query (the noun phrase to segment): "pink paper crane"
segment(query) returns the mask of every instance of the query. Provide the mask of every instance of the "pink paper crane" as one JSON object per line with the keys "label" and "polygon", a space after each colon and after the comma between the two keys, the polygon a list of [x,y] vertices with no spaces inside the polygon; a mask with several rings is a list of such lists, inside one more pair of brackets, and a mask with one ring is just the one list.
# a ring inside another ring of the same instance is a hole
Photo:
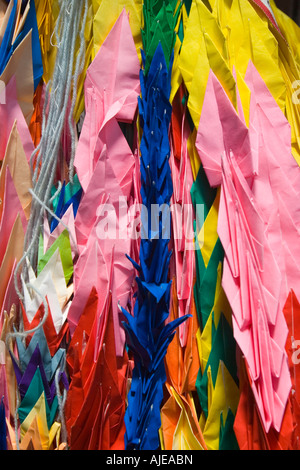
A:
{"label": "pink paper crane", "polygon": [[210,73],[200,122],[197,135],[196,146],[211,186],[221,186],[221,194],[218,225],[218,231],[225,253],[222,284],[232,308],[234,336],[245,358],[252,388],[258,409],[266,432],[273,428],[279,432],[291,389],[291,381],[285,345],[289,334],[283,311],[290,290],[295,289],[296,296],[300,294],[293,275],[296,266],[300,266],[300,252],[297,246],[300,225],[299,208],[299,169],[291,153],[291,134],[289,124],[253,65],[250,61],[245,80],[251,92],[250,119],[249,129],[246,125],[237,89],[239,115],[234,108],[213,72]]}
{"label": "pink paper crane", "polygon": [[[116,352],[119,357],[123,355],[126,334],[120,324],[120,312],[118,303],[125,308],[130,300],[135,271],[127,257],[139,252],[135,246],[138,240],[132,240],[127,231],[129,222],[128,217],[131,208],[139,202],[138,188],[139,172],[139,163],[137,154],[127,141],[119,123],[132,123],[136,112],[140,87],[139,77],[140,65],[130,27],[128,17],[124,8],[88,70],[85,83],[86,114],[76,153],[74,162],[83,192],[82,198],[75,221],[75,228],[79,256],[74,268],[74,299],[68,315],[71,335],[78,323],[82,310],[94,285],[100,298],[98,307],[101,314],[109,283],[109,274],[112,257],[114,252],[114,288],[115,296],[112,300]],[[99,231],[107,209],[109,209],[109,217],[113,217],[115,224],[113,232],[102,237]]]}

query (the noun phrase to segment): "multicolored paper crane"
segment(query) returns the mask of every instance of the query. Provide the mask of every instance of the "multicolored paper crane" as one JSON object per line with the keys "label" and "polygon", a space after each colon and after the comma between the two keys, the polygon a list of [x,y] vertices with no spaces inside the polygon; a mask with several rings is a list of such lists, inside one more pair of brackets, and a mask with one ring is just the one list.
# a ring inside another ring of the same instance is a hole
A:
{"label": "multicolored paper crane", "polygon": [[299,247],[300,225],[299,195],[300,133],[299,85],[300,81],[300,28],[271,0],[0,0],[0,450],[83,450],[116,451],[282,450],[299,450],[300,424],[300,254]]}

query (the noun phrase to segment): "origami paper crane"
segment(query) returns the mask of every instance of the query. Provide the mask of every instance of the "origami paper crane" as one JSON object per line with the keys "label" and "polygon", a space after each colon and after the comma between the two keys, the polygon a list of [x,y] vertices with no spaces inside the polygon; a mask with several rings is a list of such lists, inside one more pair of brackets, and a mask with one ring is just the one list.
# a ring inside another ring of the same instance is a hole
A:
{"label": "origami paper crane", "polygon": [[[218,213],[220,193],[210,186],[204,173],[195,145],[196,134],[203,100],[202,92],[205,88],[210,69],[216,70],[226,87],[228,94],[235,100],[235,87],[234,78],[229,69],[229,64],[225,46],[226,40],[214,17],[207,7],[203,2],[193,2],[192,5],[187,5],[188,17],[182,24],[182,44],[177,66],[180,70],[186,91],[182,99],[187,102],[187,107],[190,113],[189,125],[190,129],[187,141],[187,149],[194,181],[191,191],[194,210],[198,220],[194,220],[195,245],[196,277],[195,275],[194,295],[199,324],[197,339],[200,363],[197,387],[203,408],[207,412],[202,412],[200,422],[202,432],[206,434],[205,442],[209,448],[218,448],[222,443],[221,435],[226,427],[226,440],[236,444],[233,428],[233,410],[236,410],[236,401],[232,401],[232,409],[227,416],[227,408],[222,401],[221,394],[215,393],[214,407],[209,409],[214,418],[208,416],[207,400],[210,399],[214,387],[211,381],[211,369],[208,363],[210,355],[215,364],[216,370],[221,366],[221,359],[217,351],[222,349],[222,333],[216,337],[214,333],[216,327],[223,329],[223,334],[234,348],[232,330],[225,325],[231,325],[231,313],[230,308],[220,285],[223,257],[223,250],[217,233]],[[238,394],[238,381],[234,372],[234,379],[227,372],[222,378],[230,376],[230,382],[235,384],[235,398]],[[216,409],[219,416],[228,417],[227,426],[223,426],[221,418],[217,418],[215,427]],[[196,211],[196,207],[201,207],[203,213],[199,215]],[[222,363],[222,368],[235,369],[226,364]],[[201,63],[201,74],[196,67],[198,59],[199,68]],[[176,136],[179,149],[182,142]],[[224,320],[223,314],[227,320],[219,322],[220,318]],[[200,385],[203,380],[203,386],[202,391]]]}
{"label": "origami paper crane", "polygon": [[[167,222],[163,217],[157,228],[142,219],[142,225],[147,237],[141,238],[140,253],[140,265],[134,263],[138,273],[137,281],[138,287],[133,316],[124,309],[122,309],[127,321],[123,323],[126,332],[127,344],[134,357],[134,366],[125,417],[126,432],[125,437],[125,449],[155,449],[159,447],[160,406],[163,396],[162,387],[166,379],[166,375],[163,361],[167,348],[174,336],[176,327],[186,320],[185,316],[164,324],[168,316],[171,283],[167,280],[170,255],[168,249],[169,237],[163,237],[163,231]],[[169,142],[167,136],[171,115],[171,106],[169,101],[172,64],[172,52],[167,53],[160,41],[165,41],[170,47],[171,52],[173,45],[174,29],[171,25],[170,29],[166,29],[154,41],[155,46],[144,41],[146,49],[142,51],[143,65],[140,75],[142,96],[139,100],[139,111],[143,133],[141,143],[141,191],[142,201],[150,214],[152,204],[170,204],[172,192],[172,183],[169,162]],[[145,19],[144,38],[151,32],[153,16],[161,15],[165,10],[158,1],[155,10]],[[149,3],[144,8],[150,13]]]}
{"label": "origami paper crane", "polygon": [[141,61],[141,56],[142,40],[141,36],[142,18],[142,0],[129,0],[123,1],[117,0],[113,0],[113,4],[107,0],[101,1],[103,2],[92,1],[93,11],[92,30],[93,44],[92,59],[94,59],[102,45],[106,37],[111,30],[117,19],[124,9],[128,12],[130,12],[129,17],[129,22],[132,36],[134,40],[136,51],[140,61]]}
{"label": "origami paper crane", "polygon": [[[59,219],[62,219],[64,215],[67,211],[70,206],[72,206],[74,219],[76,217],[78,209],[82,194],[82,189],[80,184],[78,180],[78,176],[75,175],[73,183],[69,182],[66,186],[66,183],[64,182],[57,198],[52,201],[53,206],[55,213],[58,219],[52,217],[50,229],[52,233],[59,223]],[[55,195],[55,187],[53,191]]]}
{"label": "origami paper crane", "polygon": [[[209,189],[202,166],[198,173],[197,178],[192,189],[192,197],[194,205],[198,202],[204,205],[204,222],[196,241],[196,281],[194,289],[196,306],[200,325],[198,339],[200,362],[200,367],[196,385],[201,405],[202,412],[200,422],[206,444],[209,449],[221,449],[222,420],[224,416],[232,418],[236,410],[238,393],[237,365],[235,359],[235,345],[231,323],[231,311],[221,285],[221,268],[223,260],[223,249],[217,236],[217,214],[216,209],[219,203],[219,195],[213,188]],[[223,387],[232,389],[231,398],[235,397],[231,403],[227,402],[225,406],[220,391]],[[226,418],[226,436],[233,444],[235,440],[232,426]],[[199,245],[200,239],[203,244],[201,250]],[[222,381],[218,376],[222,372]]]}
{"label": "origami paper crane", "polygon": [[[37,276],[29,265],[29,280],[30,284],[26,284],[21,276],[23,284],[24,305],[21,301],[22,321],[24,332],[11,332],[16,339],[17,348],[15,352],[10,349],[17,389],[20,397],[20,403],[17,410],[20,423],[20,443],[11,438],[11,445],[23,448],[29,446],[48,450],[59,445],[59,437],[62,424],[56,421],[57,414],[60,413],[58,396],[61,392],[56,389],[61,386],[67,391],[69,387],[69,382],[64,370],[65,356],[66,352],[64,346],[67,334],[66,312],[62,313],[67,306],[71,293],[67,288],[71,275],[69,268],[72,268],[72,260],[71,249],[67,231],[64,231],[54,240],[46,252],[41,246]],[[43,298],[47,299],[47,312],[43,302]],[[10,376],[8,384],[12,386]],[[26,338],[23,344],[23,337]]]}
{"label": "origami paper crane", "polygon": [[[161,420],[162,424],[160,441],[163,450],[194,448],[201,449],[206,449],[206,445],[200,427],[192,394],[196,389],[196,381],[200,365],[199,354],[196,341],[195,340],[198,328],[197,314],[193,300],[190,311],[191,318],[187,320],[189,326],[185,349],[181,347],[180,337],[177,333],[168,347],[165,357],[165,363],[167,378],[165,383],[169,393],[169,397],[165,402],[161,410]],[[172,283],[172,292],[170,314],[169,322],[171,322],[178,317],[178,300],[176,290],[176,283],[174,279]],[[192,441],[194,444],[184,444]]]}
{"label": "origami paper crane", "polygon": [[[13,24],[13,20],[15,17],[15,26],[16,34],[11,28],[11,36],[14,32],[14,38],[9,42],[8,40],[8,48],[6,53],[3,57],[0,68],[0,73],[2,73],[10,58],[18,46],[31,30],[32,61],[33,66],[34,90],[36,89],[43,75],[43,69],[37,22],[36,15],[35,4],[33,0],[29,0],[23,13],[22,20],[18,23],[16,20],[17,13],[16,11],[17,7],[20,8],[20,2],[14,1],[9,4],[13,3],[13,8],[9,18],[8,24],[5,31],[5,36],[8,36],[10,29],[10,24]],[[4,37],[3,42],[6,41]],[[1,43],[1,49],[3,47]]]}
{"label": "origami paper crane", "polygon": [[147,74],[158,44],[159,42],[163,49],[167,67],[173,55],[176,38],[175,29],[179,14],[180,14],[180,8],[177,8],[177,0],[164,3],[157,1],[155,5],[150,5],[150,3],[144,3],[143,6],[144,28],[142,30],[143,49],[145,53],[144,67],[146,76]]}
{"label": "origami paper crane", "polygon": [[206,447],[197,421],[193,415],[191,405],[190,408],[187,401],[183,400],[181,396],[177,394],[175,390],[171,389],[170,393],[171,393],[170,399],[162,406],[162,426],[164,430],[164,450],[202,450]]}
{"label": "origami paper crane", "polygon": [[226,52],[226,39],[213,14],[202,1],[197,1],[192,3],[185,30],[184,37],[178,63],[185,85],[189,94],[188,101],[188,108],[195,127],[198,128],[206,85],[210,70],[213,70],[234,102],[235,96],[235,81],[229,66],[229,58]]}
{"label": "origami paper crane", "polygon": [[27,347],[24,347],[20,336],[16,335],[18,360],[11,350],[11,355],[17,381],[18,390],[20,394],[20,404],[17,411],[20,421],[21,442],[24,437],[32,425],[35,418],[37,419],[38,430],[41,440],[41,447],[45,450],[51,448],[52,442],[60,427],[58,423],[55,424],[55,419],[58,408],[57,384],[63,384],[67,391],[69,384],[63,368],[65,350],[61,349],[52,357],[50,353],[45,335],[43,329],[39,328],[35,332],[29,342]]}
{"label": "origami paper crane", "polygon": [[[194,238],[193,227],[192,221],[194,217],[191,197],[190,192],[193,182],[193,178],[187,150],[187,141],[189,133],[189,126],[184,115],[181,134],[182,132],[181,155],[176,159],[173,148],[171,144],[170,160],[170,164],[174,191],[171,200],[172,208],[171,212],[173,229],[174,247],[174,267],[171,268],[177,286],[178,306],[178,316],[180,317],[190,313],[192,301],[192,296],[195,273]],[[188,322],[184,322],[179,329],[179,334],[181,346],[185,346],[188,333]]]}
{"label": "origami paper crane", "polygon": [[[200,362],[198,349],[196,339],[197,332],[199,327],[194,301],[192,300],[190,312],[190,317],[187,321],[189,327],[188,329],[185,348],[181,347],[180,335],[176,334],[169,346],[165,358],[165,364],[167,376],[166,387],[172,387],[180,396],[189,394],[188,393],[196,390],[196,381],[200,366]],[[176,294],[176,282],[172,282],[170,309],[170,315],[169,319],[171,322],[177,318],[178,318],[178,298]]]}
{"label": "origami paper crane", "polygon": [[9,5],[6,11],[6,16],[5,14],[4,22],[5,28],[1,43],[1,47],[0,51],[1,55],[0,66],[1,73],[2,73],[9,57],[9,50],[13,41],[15,30],[17,26],[17,13],[19,16],[19,12],[17,12],[17,7],[21,7],[19,2],[19,6],[17,1],[12,1]]}
{"label": "origami paper crane", "polygon": [[13,332],[13,326],[16,321],[17,316],[16,311],[16,305],[13,304],[9,311],[3,311],[3,323],[1,329],[1,393],[4,400],[6,423],[11,421],[15,415],[17,405],[16,400],[16,392],[17,388],[15,375],[9,349],[12,350],[14,346],[12,339],[9,335]]}
{"label": "origami paper crane", "polygon": [[[7,144],[4,159],[3,157],[0,178],[0,196],[3,201],[4,197],[5,185],[5,180],[9,172],[19,199],[22,210],[19,212],[24,213],[25,220],[28,220],[30,212],[31,198],[29,191],[32,186],[30,168],[26,158],[26,156],[17,128],[16,121],[11,130],[10,136]],[[2,203],[1,208],[0,216],[2,219],[2,211],[4,210],[4,206]],[[9,200],[6,204],[10,204]]]}
{"label": "origami paper crane", "polygon": [[[137,98],[140,90],[139,77],[140,67],[126,12],[124,8],[88,70],[85,84],[86,114],[76,152],[75,163],[79,180],[83,193],[76,218],[75,225],[79,251],[79,258],[75,268],[75,297],[81,296],[80,304],[85,303],[95,282],[95,278],[89,275],[89,283],[86,289],[77,283],[83,278],[84,269],[88,269],[87,260],[94,265],[93,270],[105,266],[96,286],[99,293],[107,290],[112,252],[114,250],[116,298],[112,305],[116,339],[115,343],[117,355],[122,356],[124,351],[125,335],[120,325],[118,302],[125,308],[131,294],[131,288],[135,270],[124,254],[132,255],[136,241],[132,241],[127,232],[129,222],[126,214],[139,198],[136,194],[137,158],[122,132],[119,122],[131,123],[137,110]],[[104,234],[100,231],[105,219],[105,207],[110,209],[110,213],[114,216],[116,233]],[[79,315],[75,313],[76,303],[71,306],[69,320],[77,325]],[[98,268],[94,261],[92,250],[97,250],[99,258]],[[120,200],[123,201],[124,211],[119,208]],[[86,158],[81,157],[86,153]],[[100,298],[104,300],[105,295]]]}
{"label": "origami paper crane", "polygon": [[39,38],[43,67],[43,79],[46,84],[53,74],[54,67],[57,49],[56,47],[51,47],[51,44],[55,44],[56,40],[54,36],[54,31],[59,11],[58,2],[42,1],[39,0],[35,2],[37,27],[38,25]]}
{"label": "origami paper crane", "polygon": [[1,284],[0,294],[1,314],[0,323],[2,325],[4,310],[10,311],[11,306],[10,302],[14,302],[16,299],[16,293],[14,287],[14,273],[16,264],[22,255],[24,239],[24,231],[20,215],[17,212],[9,237],[7,244],[4,248],[3,256],[0,268]]}
{"label": "origami paper crane", "polygon": [[17,88],[17,93],[18,101],[26,121],[29,125],[32,116],[33,108],[33,95],[34,91],[33,78],[33,70],[31,46],[31,37],[32,33],[31,29],[18,46],[11,56],[0,76],[1,83],[4,83],[6,87],[14,75],[15,76]]}
{"label": "origami paper crane", "polygon": [[24,323],[26,330],[30,330],[39,324],[41,315],[44,311],[43,298],[46,298],[48,311],[45,326],[45,332],[50,350],[54,354],[66,334],[68,325],[66,323],[67,316],[70,305],[69,301],[73,291],[71,286],[67,287],[66,279],[64,273],[62,262],[59,249],[58,247],[48,262],[36,278],[32,268],[30,271],[30,287],[28,288],[21,275],[24,297],[23,306],[22,310]]}
{"label": "origami paper crane", "polygon": [[[277,123],[282,122],[282,127],[288,131],[287,122],[251,62],[247,74],[247,81],[252,91],[252,104],[250,118],[253,119],[249,132],[236,113],[215,76],[211,73],[206,97],[210,95],[208,111],[206,99],[201,115],[206,118],[206,127],[210,119],[208,114],[212,112],[214,99],[220,116],[221,131],[216,134],[220,139],[214,149],[210,146],[210,157],[205,149],[206,129],[205,134],[200,121],[196,144],[207,175],[213,186],[222,183],[218,230],[225,252],[223,286],[233,309],[234,333],[248,364],[252,389],[267,433],[272,425],[279,432],[291,387],[285,350],[285,344],[288,332],[282,311],[287,294],[282,280],[286,274],[280,270],[281,262],[280,257],[275,250],[276,245],[271,245],[269,232],[264,230],[267,210],[271,211],[273,218],[275,201],[280,199],[273,184],[272,210],[266,198],[262,207],[257,197],[266,178],[264,158],[271,164],[275,163],[269,152],[259,149],[260,161],[257,169],[255,147],[250,148],[249,141],[254,142],[254,133],[259,132],[268,147],[270,144],[270,129],[262,120],[262,116],[266,118],[272,113]],[[282,154],[290,155],[288,143],[284,136],[280,143],[283,147]],[[235,223],[230,216],[225,223],[225,213],[229,214],[229,207],[236,207],[230,213],[235,217]],[[247,256],[241,257],[241,246],[247,247]],[[261,110],[264,110],[258,127],[258,121],[254,121]],[[235,136],[233,140],[230,128],[235,125]],[[258,170],[253,170],[251,179],[251,165]],[[228,111],[233,115],[228,121]],[[252,344],[257,344],[257,349],[253,350]],[[290,158],[288,165],[294,165]],[[280,202],[277,210],[280,214]],[[280,171],[284,172],[284,165]],[[270,275],[266,274],[270,268]]]}
{"label": "origami paper crane", "polygon": [[[73,1],[0,0],[0,86],[0,168],[0,450],[20,450],[191,450],[238,449],[290,450],[299,448],[299,304],[299,201],[300,123],[297,101],[300,60],[299,29],[274,3],[263,0],[185,0],[151,1],[131,0],[80,0],[81,10],[73,8]],[[48,190],[34,191],[41,172]],[[42,171],[55,146],[51,172]],[[75,42],[61,42],[62,31],[69,31]],[[27,253],[28,241],[36,233],[34,252]],[[66,97],[62,89],[67,75],[72,83]],[[161,209],[158,223],[151,211],[154,204]],[[61,61],[63,50],[73,49],[66,62]],[[30,231],[38,213],[37,231]],[[60,122],[59,134],[50,132]],[[70,13],[77,17],[70,27]],[[51,146],[44,143],[51,133]]]}
{"label": "origami paper crane", "polygon": [[[114,325],[112,313],[112,294],[108,291],[104,307],[99,309],[99,299],[96,288],[93,288],[78,324],[73,334],[67,357],[68,366],[72,377],[66,407],[66,415],[70,446],[71,449],[111,450],[124,448],[124,430],[125,397],[127,386],[127,366],[128,360],[126,354],[117,360],[115,345]],[[113,289],[112,276],[109,280],[109,287]],[[90,431],[82,432],[83,428]],[[109,274],[113,274],[112,269]]]}
{"label": "origami paper crane", "polygon": [[[299,144],[297,137],[299,122],[297,115],[293,110],[295,105],[293,97],[295,92],[292,84],[298,80],[297,61],[297,53],[294,53],[293,38],[294,23],[290,18],[280,19],[283,15],[273,1],[269,3],[275,17],[275,21],[267,8],[263,8],[261,0],[239,1],[239,5],[233,4],[229,9],[221,4],[213,6],[214,14],[222,28],[229,26],[231,33],[228,39],[229,56],[236,69],[243,77],[246,72],[250,59],[253,63],[282,111],[286,116],[291,126],[292,146],[292,154],[299,164]],[[243,91],[240,87],[240,92],[242,96],[243,108],[247,109],[249,105],[248,89],[243,85]],[[244,30],[243,41],[239,41],[241,28]]]}
{"label": "origami paper crane", "polygon": [[6,84],[5,89],[1,91],[0,107],[1,119],[5,124],[2,129],[0,137],[0,144],[1,160],[3,160],[11,133],[14,125],[16,125],[28,163],[31,155],[34,150],[34,147],[28,127],[18,99],[17,87],[15,75]]}

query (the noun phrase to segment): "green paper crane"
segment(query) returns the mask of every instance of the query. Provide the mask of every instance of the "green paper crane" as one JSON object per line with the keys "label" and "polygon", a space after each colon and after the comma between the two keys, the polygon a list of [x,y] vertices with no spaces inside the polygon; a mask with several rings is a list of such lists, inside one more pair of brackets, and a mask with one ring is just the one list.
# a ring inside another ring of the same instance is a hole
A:
{"label": "green paper crane", "polygon": [[[206,430],[204,434],[209,434],[207,427],[211,423],[208,419],[210,411],[209,402],[209,379],[215,387],[220,364],[223,363],[238,387],[236,356],[236,344],[233,335],[232,327],[221,307],[221,314],[217,321],[214,311],[216,307],[216,289],[220,288],[218,284],[224,256],[224,251],[218,236],[209,259],[206,264],[197,238],[195,240],[196,248],[195,252],[196,262],[196,279],[194,287],[194,298],[202,335],[209,320],[211,320],[211,334],[209,355],[204,370],[200,368],[196,383],[196,387],[202,411],[202,425]],[[218,199],[219,195],[218,190],[210,187],[202,165],[200,168],[191,190],[191,196],[194,208],[197,204],[203,206],[204,226],[211,209]],[[222,409],[220,409],[220,432],[218,449],[227,448],[237,449],[237,444],[233,428],[235,410],[229,408],[226,419],[224,418]],[[194,229],[196,234],[196,221],[194,221]],[[227,301],[223,308],[228,308]],[[204,232],[204,244],[205,242],[205,230]]]}

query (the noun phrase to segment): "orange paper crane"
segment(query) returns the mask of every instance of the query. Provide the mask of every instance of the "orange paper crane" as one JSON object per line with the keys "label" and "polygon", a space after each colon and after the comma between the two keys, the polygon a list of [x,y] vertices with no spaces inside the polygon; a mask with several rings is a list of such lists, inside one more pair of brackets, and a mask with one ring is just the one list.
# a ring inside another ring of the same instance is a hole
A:
{"label": "orange paper crane", "polygon": [[96,290],[92,289],[88,300],[72,338],[68,352],[67,359],[72,378],[66,406],[66,421],[69,438],[69,445],[71,450],[108,450],[124,448],[124,418],[127,383],[128,360],[126,350],[122,358],[117,358],[115,348],[114,325],[111,307],[112,297],[109,291],[102,312],[98,308],[98,300]]}
{"label": "orange paper crane", "polygon": [[[181,347],[179,335],[175,335],[173,340],[170,344],[165,357],[165,364],[167,376],[166,386],[168,391],[168,397],[161,411],[162,426],[161,435],[162,447],[166,450],[185,450],[189,447],[200,449],[206,449],[206,445],[202,433],[197,415],[197,411],[193,399],[193,394],[198,373],[200,367],[199,354],[196,341],[196,334],[199,327],[196,313],[194,300],[192,298],[190,315],[192,316],[188,319],[188,332],[185,346]],[[172,284],[170,316],[168,320],[173,321],[178,317],[178,303],[175,280]],[[184,422],[183,427],[184,443],[178,443],[178,439],[176,430],[183,420]]]}

